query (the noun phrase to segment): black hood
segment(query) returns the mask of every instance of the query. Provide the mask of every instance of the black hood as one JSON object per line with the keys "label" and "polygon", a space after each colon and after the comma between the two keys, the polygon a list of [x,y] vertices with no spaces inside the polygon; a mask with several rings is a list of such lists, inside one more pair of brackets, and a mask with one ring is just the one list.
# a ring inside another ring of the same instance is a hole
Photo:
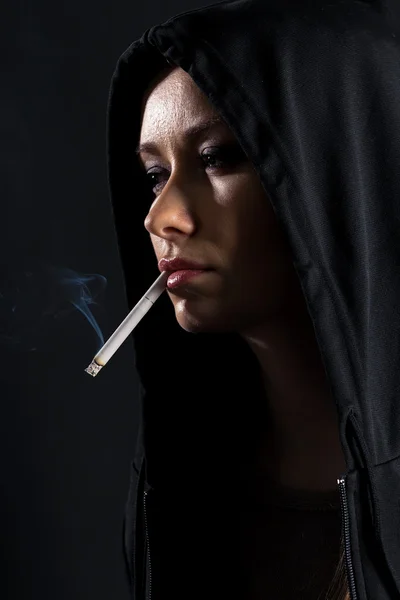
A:
{"label": "black hood", "polygon": [[[353,541],[361,553],[364,541],[358,533],[359,473],[365,473],[370,511],[380,555],[396,588],[400,592],[399,548],[400,544],[400,159],[400,4],[395,1],[325,0],[237,0],[185,12],[147,30],[121,55],[111,84],[108,128],[109,182],[130,306],[134,305],[158,275],[157,261],[143,223],[150,203],[149,190],[134,153],[139,138],[141,106],[144,90],[168,61],[186,71],[229,125],[258,173],[289,244],[339,416],[341,439],[348,467],[350,512],[356,515],[353,520]],[[134,332],[136,363],[142,385],[142,434],[138,450],[148,454],[148,484],[155,486],[165,478],[182,486],[202,468],[221,475],[220,467],[231,454],[238,463],[249,447],[250,432],[262,407],[257,405],[259,372],[249,351],[234,335],[190,334],[179,328],[169,297],[164,293]],[[169,386],[170,379],[180,376],[179,388]],[[366,573],[358,581],[359,593],[365,584]],[[132,262],[144,265],[134,273]],[[366,568],[356,564],[357,573]]]}

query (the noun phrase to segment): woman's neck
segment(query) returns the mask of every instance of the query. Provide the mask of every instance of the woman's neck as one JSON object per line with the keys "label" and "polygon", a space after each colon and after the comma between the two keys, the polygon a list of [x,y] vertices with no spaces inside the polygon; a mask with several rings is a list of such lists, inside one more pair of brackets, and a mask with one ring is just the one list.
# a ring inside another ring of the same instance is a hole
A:
{"label": "woman's neck", "polygon": [[303,312],[283,315],[281,320],[275,320],[242,335],[254,353],[261,367],[266,401],[268,405],[268,416],[258,458],[259,468],[263,469],[278,482],[296,488],[321,490],[334,489],[337,485],[336,480],[345,470],[346,466],[339,438],[337,409],[331,394],[319,349],[308,313]]}

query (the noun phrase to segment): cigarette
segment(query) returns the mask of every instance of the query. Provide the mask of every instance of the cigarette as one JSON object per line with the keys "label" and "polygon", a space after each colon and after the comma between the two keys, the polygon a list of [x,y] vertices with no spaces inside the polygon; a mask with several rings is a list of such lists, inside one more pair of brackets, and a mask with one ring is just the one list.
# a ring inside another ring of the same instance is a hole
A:
{"label": "cigarette", "polygon": [[109,360],[122,344],[140,321],[146,314],[165,289],[167,279],[170,273],[164,271],[159,276],[111,336],[94,357],[91,363],[85,370],[87,373],[95,377],[102,368]]}

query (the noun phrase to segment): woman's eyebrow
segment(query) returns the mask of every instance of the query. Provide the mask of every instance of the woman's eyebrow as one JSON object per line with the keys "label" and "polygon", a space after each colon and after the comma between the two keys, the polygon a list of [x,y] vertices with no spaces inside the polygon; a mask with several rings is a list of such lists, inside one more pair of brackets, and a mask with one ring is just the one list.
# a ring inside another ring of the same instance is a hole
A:
{"label": "woman's eyebrow", "polygon": [[[226,123],[221,116],[216,116],[208,119],[199,123],[192,125],[185,130],[183,134],[183,139],[193,139],[201,133],[219,125],[223,125],[226,126]],[[150,153],[157,153],[157,142],[143,142],[137,146],[135,150],[135,154],[138,155],[145,152]]]}

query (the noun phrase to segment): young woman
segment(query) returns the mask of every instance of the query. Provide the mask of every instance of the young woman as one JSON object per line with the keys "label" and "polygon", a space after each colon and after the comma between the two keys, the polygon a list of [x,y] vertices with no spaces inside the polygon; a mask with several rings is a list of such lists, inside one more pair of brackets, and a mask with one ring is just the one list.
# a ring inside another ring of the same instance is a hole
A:
{"label": "young woman", "polygon": [[155,267],[170,272],[166,293],[134,332],[140,395],[138,409],[139,428],[125,519],[125,553],[133,598],[245,598],[357,600],[397,598],[400,591],[400,416],[396,402],[400,388],[399,299],[400,292],[399,191],[396,163],[400,158],[400,116],[395,99],[400,91],[400,78],[395,78],[400,51],[395,34],[396,19],[366,1],[273,2],[248,0],[220,3],[180,15],[146,31],[121,57],[111,87],[108,128],[109,182],[129,297],[132,305],[153,278]]}

